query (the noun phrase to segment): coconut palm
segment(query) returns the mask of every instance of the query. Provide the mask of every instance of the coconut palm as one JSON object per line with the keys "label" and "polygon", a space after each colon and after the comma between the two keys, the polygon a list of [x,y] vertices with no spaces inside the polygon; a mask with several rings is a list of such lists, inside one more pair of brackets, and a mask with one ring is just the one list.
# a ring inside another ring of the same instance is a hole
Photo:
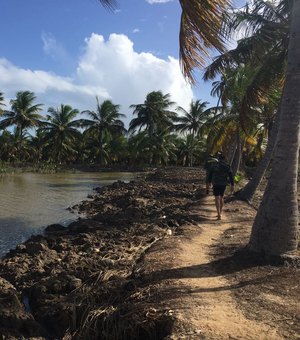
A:
{"label": "coconut palm", "polygon": [[61,104],[61,106],[57,108],[50,107],[48,110],[47,121],[43,121],[43,125],[41,128],[41,133],[45,134],[44,140],[46,144],[45,149],[54,162],[61,164],[64,162],[69,161],[74,159],[77,152],[76,145],[76,140],[80,138],[81,134],[78,129],[80,126],[80,120],[73,120],[79,113],[78,109],[74,109],[68,105]]}
{"label": "coconut palm", "polygon": [[175,141],[176,137],[174,134],[170,134],[168,129],[164,129],[166,130],[160,130],[151,140],[151,148],[153,160],[153,164],[157,165],[155,166],[168,165],[172,160],[176,159],[176,146]]}
{"label": "coconut palm", "polygon": [[293,253],[297,251],[299,234],[298,217],[297,185],[298,173],[298,161],[300,141],[300,102],[299,98],[300,78],[300,52],[299,48],[300,44],[300,3],[293,0],[292,7],[292,11],[289,35],[288,58],[286,77],[280,108],[280,123],[272,167],[272,171],[262,201],[255,219],[249,245],[250,249],[257,252],[261,252],[271,255],[277,255]]}
{"label": "coconut palm", "polygon": [[16,98],[10,101],[11,111],[4,111],[2,118],[3,118],[0,122],[0,128],[4,129],[10,126],[16,126],[16,134],[22,137],[24,135],[23,133],[26,129],[40,126],[42,117],[39,113],[42,109],[42,104],[34,104],[36,97],[33,92],[27,91],[20,91],[16,93]]}
{"label": "coconut palm", "polygon": [[178,122],[175,127],[177,131],[184,132],[188,132],[195,137],[195,136],[200,134],[202,126],[204,125],[206,121],[213,117],[215,113],[215,108],[207,108],[208,102],[201,102],[200,100],[196,100],[191,102],[190,107],[188,111],[181,107],[177,107],[177,111],[182,114],[175,120]]}
{"label": "coconut palm", "polygon": [[200,164],[199,160],[204,156],[205,144],[204,140],[203,140],[199,138],[195,138],[192,134],[188,134],[185,138],[181,138],[179,143],[178,144],[178,159],[180,163],[184,166],[193,166],[195,159],[198,164]]}
{"label": "coconut palm", "polygon": [[114,104],[109,100],[105,100],[100,105],[98,97],[96,97],[97,105],[96,112],[88,110],[83,111],[82,114],[85,114],[92,119],[81,119],[81,125],[86,128],[85,135],[88,138],[92,138],[96,142],[96,146],[99,148],[98,157],[101,165],[104,165],[105,151],[104,149],[105,141],[109,141],[114,135],[122,133],[126,131],[123,123],[120,118],[125,117],[125,115],[119,112],[120,106]]}
{"label": "coconut palm", "polygon": [[172,111],[171,108],[175,103],[170,100],[170,94],[164,94],[160,91],[154,91],[147,94],[146,99],[143,104],[132,105],[129,107],[134,109],[133,114],[138,116],[131,120],[129,126],[129,131],[133,132],[137,130],[140,131],[144,128],[151,142],[153,139],[153,143],[150,142],[150,155],[152,152],[152,156],[150,156],[150,165],[152,165],[153,158],[154,154],[154,141],[155,135],[159,135],[163,131],[172,129],[177,116],[176,112]]}
{"label": "coconut palm", "polygon": [[[217,113],[217,108],[207,108],[208,102],[201,102],[200,100],[196,100],[191,102],[189,111],[186,111],[183,107],[178,107],[177,111],[184,115],[178,117],[175,121],[180,122],[175,125],[175,130],[182,132],[189,132],[189,139],[197,138],[196,136],[200,137],[203,133],[205,129],[207,122]],[[193,166],[193,161],[194,153],[191,148],[191,153],[189,156],[189,166]],[[192,140],[189,144],[193,144]]]}
{"label": "coconut palm", "polygon": [[149,137],[146,131],[145,130],[137,133],[131,134],[128,139],[128,149],[130,162],[132,166],[143,166],[147,164],[148,166],[150,157],[151,142]]}
{"label": "coconut palm", "polygon": [[[298,226],[297,184],[299,137],[299,118],[300,114],[299,97],[299,92],[295,92],[299,85],[299,65],[296,61],[300,59],[300,52],[298,48],[300,31],[300,24],[298,19],[300,14],[300,5],[295,0],[291,3],[282,0],[278,5],[266,5],[260,1],[251,20],[247,22],[249,28],[254,34],[256,42],[256,50],[252,57],[260,55],[260,59],[264,60],[265,70],[270,68],[274,71],[285,74],[285,84],[279,111],[281,116],[271,175],[261,204],[255,220],[249,245],[250,249],[272,255],[295,252],[297,248],[299,235]],[[269,25],[265,25],[267,18],[277,18]],[[264,57],[269,54],[270,58],[262,58],[261,50],[265,52]],[[258,16],[259,11],[264,16]],[[288,14],[291,9],[291,15]]]}
{"label": "coconut palm", "polygon": [[144,127],[151,139],[158,131],[173,127],[173,124],[177,116],[175,112],[170,109],[175,103],[170,100],[170,94],[164,94],[160,91],[154,91],[147,94],[146,99],[143,104],[134,104],[129,107],[134,109],[133,114],[138,116],[130,121],[129,127],[129,131],[133,131],[140,130]]}
{"label": "coconut palm", "polygon": [[1,161],[8,161],[8,162],[16,160],[17,154],[17,146],[15,142],[16,138],[14,134],[6,130],[4,130],[1,135],[0,138],[0,147]]}
{"label": "coconut palm", "polygon": [[281,95],[281,91],[276,91],[273,98],[264,106],[264,111],[261,113],[266,113],[264,122],[260,126],[262,139],[260,140],[267,138],[267,144],[263,155],[259,163],[256,168],[254,173],[252,177],[246,185],[237,193],[236,198],[242,200],[251,202],[256,191],[267,169],[271,159],[275,145],[277,137],[279,126],[280,112],[278,109],[278,104]]}

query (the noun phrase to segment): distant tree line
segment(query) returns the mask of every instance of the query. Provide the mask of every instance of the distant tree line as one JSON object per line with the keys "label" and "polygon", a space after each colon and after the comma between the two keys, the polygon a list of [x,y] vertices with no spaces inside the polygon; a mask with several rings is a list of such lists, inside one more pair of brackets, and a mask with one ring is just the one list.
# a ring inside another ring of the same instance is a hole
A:
{"label": "distant tree line", "polygon": [[[120,106],[115,104],[110,100],[99,101],[97,96],[95,110],[85,110],[81,112],[71,106],[63,104],[55,108],[49,107],[46,115],[42,115],[43,104],[36,104],[36,97],[34,93],[29,91],[18,91],[14,99],[10,100],[10,109],[4,105],[4,96],[1,92],[0,141],[0,161],[15,163],[23,162],[37,164],[45,163],[64,164],[96,164],[102,166],[131,167],[172,165],[191,166],[198,165],[202,163],[208,151],[213,153],[221,149],[225,150],[232,160],[236,152],[237,134],[241,135],[243,147],[245,163],[254,164],[262,157],[265,139],[272,116],[272,107],[264,107],[256,108],[259,112],[256,120],[252,123],[251,135],[243,134],[239,126],[237,109],[232,105],[213,107],[208,107],[209,103],[198,100],[192,101],[187,111],[170,100],[170,94],[164,94],[160,91],[154,91],[147,94],[144,103],[130,105],[133,112],[133,118],[126,130],[124,122],[125,115],[120,112]],[[218,84],[214,84],[213,94],[217,92]]]}

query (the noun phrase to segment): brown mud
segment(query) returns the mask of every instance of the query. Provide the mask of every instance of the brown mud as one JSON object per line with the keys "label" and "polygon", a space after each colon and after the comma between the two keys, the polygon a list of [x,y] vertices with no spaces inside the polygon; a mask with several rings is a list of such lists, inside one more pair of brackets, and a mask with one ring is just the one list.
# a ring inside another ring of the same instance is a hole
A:
{"label": "brown mud", "polygon": [[222,221],[217,221],[212,196],[205,196],[203,171],[196,169],[174,168],[150,173],[146,178],[128,183],[118,182],[110,186],[97,189],[92,201],[86,201],[76,207],[86,217],[74,222],[67,228],[57,225],[48,226],[45,236],[35,236],[8,253],[0,262],[0,339],[222,339],[300,339],[299,269],[285,265],[277,266],[264,263],[261,258],[249,254],[245,249],[255,214],[255,210],[245,203],[234,201],[226,204]]}

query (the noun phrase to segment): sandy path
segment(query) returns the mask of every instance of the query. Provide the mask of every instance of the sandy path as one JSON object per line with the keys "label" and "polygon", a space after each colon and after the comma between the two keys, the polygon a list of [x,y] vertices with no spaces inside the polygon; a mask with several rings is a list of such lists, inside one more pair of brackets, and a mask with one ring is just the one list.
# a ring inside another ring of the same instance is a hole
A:
{"label": "sandy path", "polygon": [[210,255],[211,249],[223,232],[237,222],[230,218],[230,213],[224,214],[222,221],[216,221],[216,213],[213,202],[213,197],[210,196],[205,198],[201,205],[201,213],[206,221],[200,224],[204,231],[188,241],[182,242],[182,251],[176,261],[176,267],[185,273],[181,278],[177,279],[175,284],[180,286],[180,290],[184,293],[180,297],[174,298],[172,305],[176,307],[174,311],[177,320],[189,320],[190,330],[183,336],[171,335],[172,339],[257,339],[269,339],[267,340],[283,339],[278,334],[275,329],[266,324],[252,320],[247,319],[237,305],[231,292],[234,287],[226,280],[224,276],[219,276],[214,270],[210,264],[212,260]]}

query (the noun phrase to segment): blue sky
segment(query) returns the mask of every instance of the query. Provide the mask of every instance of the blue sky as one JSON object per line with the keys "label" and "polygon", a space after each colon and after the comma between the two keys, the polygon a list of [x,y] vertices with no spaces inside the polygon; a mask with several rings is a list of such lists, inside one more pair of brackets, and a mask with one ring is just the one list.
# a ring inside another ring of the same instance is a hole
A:
{"label": "blue sky", "polygon": [[0,47],[0,91],[4,93],[7,104],[18,90],[31,90],[37,95],[37,102],[45,104],[44,113],[50,105],[56,107],[62,103],[70,105],[80,110],[95,109],[96,104],[95,95],[101,100],[110,99],[116,104],[121,104],[121,111],[127,115],[127,123],[132,117],[129,105],[143,102],[147,93],[156,90],[161,90],[165,93],[170,93],[173,101],[187,109],[192,99],[200,99],[215,103],[209,94],[211,89],[210,84],[199,83],[194,89],[183,79],[178,62],[179,50],[178,36],[181,10],[178,1],[148,0],[119,0],[117,9],[113,12],[104,9],[97,0],[1,0],[1,12],[0,29],[3,35]]}

